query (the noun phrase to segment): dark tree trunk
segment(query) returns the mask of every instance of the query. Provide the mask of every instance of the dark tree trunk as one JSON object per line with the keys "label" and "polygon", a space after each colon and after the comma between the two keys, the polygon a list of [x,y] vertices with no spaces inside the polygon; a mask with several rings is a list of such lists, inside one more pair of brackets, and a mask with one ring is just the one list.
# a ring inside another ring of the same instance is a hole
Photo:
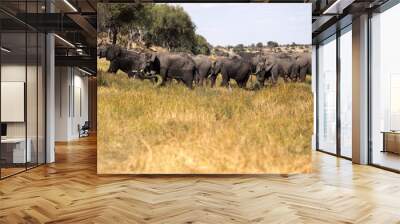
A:
{"label": "dark tree trunk", "polygon": [[114,46],[117,42],[117,38],[118,32],[115,28],[112,32],[112,42]]}

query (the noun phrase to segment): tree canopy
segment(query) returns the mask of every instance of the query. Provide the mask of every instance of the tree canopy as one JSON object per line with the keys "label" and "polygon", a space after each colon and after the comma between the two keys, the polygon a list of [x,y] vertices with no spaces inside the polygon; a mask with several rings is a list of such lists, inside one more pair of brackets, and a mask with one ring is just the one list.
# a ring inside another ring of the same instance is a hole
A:
{"label": "tree canopy", "polygon": [[100,32],[108,32],[112,43],[116,44],[118,40],[118,36],[124,33],[129,33],[129,39],[139,40],[143,42],[148,46],[154,45],[164,47],[171,51],[188,51],[197,54],[210,54],[211,46],[203,36],[196,34],[196,27],[188,14],[184,11],[182,7],[164,4],[150,4],[130,3],[128,4],[120,3],[118,4],[99,4],[99,14],[98,27]]}
{"label": "tree canopy", "polygon": [[[145,3],[136,3],[116,3],[110,4],[102,3],[98,4],[98,31],[107,34],[108,40],[115,44],[124,45],[129,48],[133,46],[132,44],[137,44],[148,47],[153,46],[159,46],[167,49],[170,51],[190,52],[194,54],[204,54],[209,55],[213,48],[208,42],[206,38],[196,33],[196,26],[188,15],[181,6],[176,5]],[[279,47],[279,43],[272,41],[268,41],[266,45],[261,42],[247,46],[254,50],[256,48],[260,49],[264,47],[275,48]],[[241,52],[245,50],[244,44],[238,44],[234,46],[227,45],[226,48],[235,52]]]}
{"label": "tree canopy", "polygon": [[280,45],[276,42],[272,41],[268,41],[267,44],[268,47],[273,48],[277,47]]}

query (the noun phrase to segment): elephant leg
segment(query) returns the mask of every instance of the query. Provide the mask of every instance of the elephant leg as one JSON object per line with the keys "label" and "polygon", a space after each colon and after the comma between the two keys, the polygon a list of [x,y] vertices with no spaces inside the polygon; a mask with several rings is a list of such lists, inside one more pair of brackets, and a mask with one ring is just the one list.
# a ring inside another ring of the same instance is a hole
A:
{"label": "elephant leg", "polygon": [[246,85],[244,80],[239,80],[241,81],[236,81],[239,88],[244,88]]}
{"label": "elephant leg", "polygon": [[244,79],[237,81],[239,80],[236,80],[237,84],[238,84],[239,88],[245,88],[249,79],[249,76],[245,77]]}
{"label": "elephant leg", "polygon": [[[174,80],[171,78],[167,77],[164,79],[164,83],[162,84],[169,84]],[[179,82],[179,80],[175,80],[178,82]]]}
{"label": "elephant leg", "polygon": [[229,85],[230,77],[226,74],[222,74],[222,78],[221,87],[229,87]]}
{"label": "elephant leg", "polygon": [[306,78],[307,68],[302,68],[300,71],[299,77],[299,81],[301,82],[305,82]]}
{"label": "elephant leg", "polygon": [[135,71],[134,73],[134,77],[140,79],[140,80],[144,80],[145,79],[145,75],[141,72]]}
{"label": "elephant leg", "polygon": [[196,74],[194,80],[194,81],[197,86],[200,82],[201,77],[200,76],[199,74]]}
{"label": "elephant leg", "polygon": [[204,78],[202,77],[200,77],[199,82],[199,86],[203,86],[204,84]]}
{"label": "elephant leg", "polygon": [[264,74],[257,74],[256,78],[256,82],[254,87],[255,89],[259,89],[263,87],[265,83],[266,76],[265,72]]}
{"label": "elephant leg", "polygon": [[129,78],[131,78],[135,79],[137,75],[136,72],[130,71],[127,73]]}
{"label": "elephant leg", "polygon": [[276,85],[278,80],[278,74],[276,73],[272,73],[271,79],[272,85]]}
{"label": "elephant leg", "polygon": [[208,81],[209,77],[208,75],[205,75],[201,81],[201,85],[204,86],[202,85],[207,86],[208,85]]}
{"label": "elephant leg", "polygon": [[296,82],[298,81],[299,77],[299,73],[297,72],[295,73],[293,73],[289,74],[289,75],[291,79],[291,81]]}
{"label": "elephant leg", "polygon": [[113,60],[112,62],[111,60],[109,67],[107,71],[109,73],[117,73],[117,72],[119,68],[117,61]]}
{"label": "elephant leg", "polygon": [[193,89],[193,80],[183,79],[182,81],[189,89]]}
{"label": "elephant leg", "polygon": [[168,69],[162,68],[160,70],[160,75],[162,78],[162,82],[161,80],[160,86],[164,86],[169,79],[168,74]]}
{"label": "elephant leg", "polygon": [[180,80],[190,89],[193,89],[193,83],[196,78],[197,77],[193,74],[191,73],[187,73],[189,74],[185,74],[181,77],[184,77]]}
{"label": "elephant leg", "polygon": [[253,89],[260,89],[264,87],[265,80],[260,80],[262,81],[258,80],[257,81],[253,87]]}
{"label": "elephant leg", "polygon": [[111,65],[107,71],[108,73],[112,73],[116,74],[118,70],[119,69],[112,68]]}
{"label": "elephant leg", "polygon": [[279,74],[279,70],[277,68],[273,68],[271,71],[271,81],[272,85],[276,85],[278,80]]}
{"label": "elephant leg", "polygon": [[216,74],[212,74],[210,77],[210,83],[212,89],[215,85],[216,80],[217,76]]}
{"label": "elephant leg", "polygon": [[289,82],[290,81],[290,77],[288,75],[284,75],[283,78],[285,83]]}
{"label": "elephant leg", "polygon": [[204,84],[205,75],[203,74],[199,74],[199,81],[198,82],[199,86],[203,86]]}

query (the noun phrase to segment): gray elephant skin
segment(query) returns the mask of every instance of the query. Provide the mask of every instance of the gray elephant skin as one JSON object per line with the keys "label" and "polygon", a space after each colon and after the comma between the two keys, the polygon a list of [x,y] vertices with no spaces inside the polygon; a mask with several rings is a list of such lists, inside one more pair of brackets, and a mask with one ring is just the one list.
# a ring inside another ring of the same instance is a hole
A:
{"label": "gray elephant skin", "polygon": [[115,73],[120,70],[128,74],[129,77],[137,77],[143,79],[144,75],[143,73],[145,68],[146,62],[146,58],[145,54],[127,50],[115,45],[111,45],[104,49],[100,49],[98,53],[99,57],[105,57],[110,63],[109,67],[108,72]]}
{"label": "gray elephant skin", "polygon": [[195,63],[191,56],[185,53],[153,53],[146,56],[146,71],[150,71],[155,74],[159,74],[162,78],[161,85],[164,85],[168,79],[175,79],[182,82],[189,88],[193,88],[193,82],[198,73],[196,67]]}
{"label": "gray elephant skin", "polygon": [[213,73],[211,76],[211,85],[213,88],[217,77],[221,72],[222,78],[221,86],[228,87],[230,79],[234,79],[240,88],[245,88],[251,73],[251,64],[247,61],[239,57],[228,58],[226,57],[219,57],[215,62]]}
{"label": "gray elephant skin", "polygon": [[257,83],[258,87],[264,86],[265,80],[270,79],[274,86],[277,82],[279,77],[282,77],[286,82],[292,77],[296,76],[297,72],[296,71],[296,60],[292,57],[288,55],[283,54],[279,55],[275,54],[272,54],[265,57],[263,61],[262,60],[257,64],[256,71]]}
{"label": "gray elephant skin", "polygon": [[208,56],[204,55],[195,55],[191,57],[195,63],[198,74],[197,75],[195,78],[195,83],[199,85],[199,86],[203,86],[204,82],[213,72],[213,63],[211,59]]}
{"label": "gray elephant skin", "polygon": [[277,83],[279,77],[281,77],[286,81],[298,81],[305,82],[307,74],[311,74],[311,56],[308,52],[294,54],[282,53],[241,52],[237,55],[230,57],[226,57],[222,56],[213,61],[207,55],[193,55],[186,53],[159,53],[151,52],[144,53],[127,50],[116,45],[111,45],[107,47],[99,47],[96,54],[101,58],[105,58],[111,63],[107,72],[115,73],[119,70],[124,71],[130,77],[137,77],[141,79],[145,79],[158,78],[155,80],[162,80],[157,84],[162,85],[169,80],[174,79],[181,81],[191,89],[194,81],[199,86],[204,86],[204,81],[210,76],[211,82],[211,86],[214,87],[217,76],[221,73],[222,77],[221,86],[229,86],[230,79],[234,79],[240,88],[245,88],[251,74],[256,75],[257,82],[255,88],[263,87],[266,80],[270,80],[273,86]]}
{"label": "gray elephant skin", "polygon": [[295,62],[296,70],[296,77],[297,81],[304,82],[306,81],[306,76],[307,74],[311,74],[312,67],[311,56],[309,53],[302,53],[296,57],[296,64]]}
{"label": "gray elephant skin", "polygon": [[238,55],[244,60],[250,63],[251,65],[251,74],[255,74],[256,72],[257,65],[261,62],[265,61],[266,57],[260,53],[242,52],[241,51]]}

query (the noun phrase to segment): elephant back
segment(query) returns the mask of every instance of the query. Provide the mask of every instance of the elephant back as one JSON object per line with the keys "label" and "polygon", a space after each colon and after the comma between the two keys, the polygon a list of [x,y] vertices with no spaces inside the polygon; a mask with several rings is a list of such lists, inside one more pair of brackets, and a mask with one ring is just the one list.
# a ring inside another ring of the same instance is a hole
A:
{"label": "elephant back", "polygon": [[171,68],[183,70],[190,70],[195,68],[195,63],[194,61],[189,55],[180,53],[161,53],[160,55],[159,53],[160,64],[161,68],[166,68],[170,69]]}

